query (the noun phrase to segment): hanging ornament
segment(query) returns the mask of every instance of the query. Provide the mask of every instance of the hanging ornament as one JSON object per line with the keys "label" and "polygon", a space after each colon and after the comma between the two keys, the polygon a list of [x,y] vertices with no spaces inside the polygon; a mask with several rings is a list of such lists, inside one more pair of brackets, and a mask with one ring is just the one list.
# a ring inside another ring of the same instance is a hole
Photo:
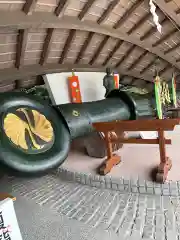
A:
{"label": "hanging ornament", "polygon": [[172,81],[172,92],[173,104],[176,109],[177,107],[177,102],[176,89],[176,82],[174,73],[173,72]]}
{"label": "hanging ornament", "polygon": [[156,7],[154,3],[153,4],[153,0],[150,0],[149,3],[150,7],[150,11],[153,17],[153,20],[156,26],[159,33],[162,33],[162,27],[159,22],[159,18],[157,14],[156,13]]}

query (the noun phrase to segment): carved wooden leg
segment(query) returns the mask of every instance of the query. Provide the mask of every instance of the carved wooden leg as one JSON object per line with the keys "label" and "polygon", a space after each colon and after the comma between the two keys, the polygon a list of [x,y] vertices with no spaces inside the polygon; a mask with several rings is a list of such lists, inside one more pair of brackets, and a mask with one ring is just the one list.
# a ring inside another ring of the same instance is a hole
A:
{"label": "carved wooden leg", "polygon": [[105,175],[110,172],[112,168],[116,165],[120,163],[121,159],[121,157],[117,155],[113,155],[113,156],[105,161],[102,165],[99,170],[99,174],[101,175]]}
{"label": "carved wooden leg", "polygon": [[105,133],[105,137],[107,152],[107,158],[100,168],[99,169],[99,174],[101,175],[105,175],[110,172],[113,167],[114,166],[121,162],[120,156],[118,156],[114,154],[113,155],[112,145],[109,133]]}
{"label": "carved wooden leg", "polygon": [[167,178],[168,172],[171,168],[172,167],[172,163],[170,159],[166,156],[165,141],[164,132],[163,130],[159,130],[158,132],[159,136],[159,142],[160,158],[160,165],[159,165],[156,177],[156,181],[160,183],[164,183]]}
{"label": "carved wooden leg", "polygon": [[160,163],[160,165],[159,165],[156,177],[156,181],[159,183],[163,183],[165,182],[167,178],[168,172],[171,168],[172,167],[172,163],[169,157],[166,157],[166,163]]}

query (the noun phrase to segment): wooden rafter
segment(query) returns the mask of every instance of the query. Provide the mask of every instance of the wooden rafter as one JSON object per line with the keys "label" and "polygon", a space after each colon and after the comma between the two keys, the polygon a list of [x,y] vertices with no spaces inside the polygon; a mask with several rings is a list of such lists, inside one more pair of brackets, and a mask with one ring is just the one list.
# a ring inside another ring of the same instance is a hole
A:
{"label": "wooden rafter", "polygon": [[83,19],[85,15],[92,6],[96,0],[88,0],[85,4],[83,8],[79,14],[78,16],[79,20],[82,20]]}
{"label": "wooden rafter", "polygon": [[40,58],[39,64],[42,65],[45,63],[48,57],[49,50],[50,44],[52,40],[52,37],[54,29],[53,28],[49,28],[48,30],[47,28],[47,32],[44,42],[42,52]]}
{"label": "wooden rafter", "polygon": [[37,0],[26,0],[25,5],[24,3],[23,10],[24,12],[29,15],[30,14],[32,14],[33,10],[34,10],[37,3]]}
{"label": "wooden rafter", "polygon": [[104,62],[103,61],[103,66],[107,65],[109,61],[113,56],[119,48],[120,48],[124,41],[120,40],[119,39],[115,46],[112,50],[108,55]]}
{"label": "wooden rafter", "polygon": [[[19,69],[15,68],[10,68],[0,69],[0,73],[1,79],[0,77],[0,82],[13,80],[16,79],[20,80],[28,77],[53,73],[66,72],[70,72],[73,70],[71,69],[76,69],[77,72],[104,72],[106,68],[98,65],[94,66],[86,64],[59,64],[49,63],[42,66],[38,64],[25,66]],[[138,73],[133,73],[133,75],[132,76],[129,72],[125,72],[122,68],[120,72],[122,76],[123,75],[127,75],[131,77],[135,77],[144,80],[144,79],[140,78]],[[149,81],[153,80],[151,76],[146,76],[145,75],[145,80]]]}
{"label": "wooden rafter", "polygon": [[28,30],[26,30],[20,29],[17,38],[16,56],[15,66],[16,68],[20,68],[22,66],[24,59],[25,52],[27,43],[28,34]]}
{"label": "wooden rafter", "polygon": [[180,62],[180,58],[179,57],[176,61],[178,64]]}
{"label": "wooden rafter", "polygon": [[146,72],[150,67],[154,65],[158,58],[157,57],[153,57],[155,58],[145,67],[140,71],[140,74],[142,74]]}
{"label": "wooden rafter", "polygon": [[58,16],[59,16],[64,9],[65,9],[68,4],[68,0],[59,0],[58,6],[56,8],[54,12],[55,15]]}
{"label": "wooden rafter", "polygon": [[[157,28],[158,27],[154,26],[152,27],[145,33],[144,34],[144,35],[140,37],[140,40],[143,41],[149,37],[156,32],[157,32]],[[168,20],[169,19],[165,18],[164,19],[160,21],[160,23],[162,26],[163,27],[166,22],[167,24]]]}
{"label": "wooden rafter", "polygon": [[165,41],[169,38],[174,34],[178,32],[178,29],[175,28],[173,29],[169,32],[163,36],[158,40],[154,43],[151,45],[154,47],[158,46],[160,44]]}
{"label": "wooden rafter", "polygon": [[113,10],[117,5],[119,2],[119,0],[113,0],[104,11],[103,13],[97,21],[98,24],[100,24],[104,22],[109,16]]}
{"label": "wooden rafter", "polygon": [[87,48],[93,37],[94,33],[93,32],[89,32],[87,37],[82,47],[81,48],[75,61],[75,64],[79,63],[79,62]]}
{"label": "wooden rafter", "polygon": [[132,45],[123,56],[120,60],[121,61],[117,61],[119,62],[114,66],[117,68],[122,64],[122,62],[126,60],[133,51],[135,49],[135,45]]}
{"label": "wooden rafter", "polygon": [[178,43],[171,48],[170,48],[163,53],[166,54],[167,54],[175,50],[180,47],[180,42]]}
{"label": "wooden rafter", "polygon": [[166,56],[161,50],[157,48],[153,48],[148,42],[142,41],[132,35],[128,36],[125,31],[117,30],[107,26],[102,25],[89,21],[81,21],[75,17],[68,17],[58,18],[51,13],[38,12],[34,12],[33,15],[27,17],[22,11],[12,11],[10,19],[5,11],[0,11],[0,27],[6,28],[21,29],[35,28],[41,29],[48,28],[63,29],[67,29],[71,30],[71,29],[91,31],[95,33],[106,35],[110,36],[119,40],[119,39],[138,46],[143,49],[147,49],[150,53],[155,54],[160,58],[165,60],[178,69],[180,69],[179,65],[176,61],[171,55]]}
{"label": "wooden rafter", "polygon": [[169,69],[172,69],[172,67],[169,63],[165,63],[167,64],[163,67],[163,69],[159,71],[159,76],[160,76]]}
{"label": "wooden rafter", "polygon": [[138,65],[141,60],[145,57],[148,52],[149,51],[145,51],[131,64],[127,69],[128,71],[132,70],[134,67]]}
{"label": "wooden rafter", "polygon": [[137,0],[124,14],[115,24],[114,27],[116,29],[121,27],[122,25],[129,17],[144,1],[145,0]]}
{"label": "wooden rafter", "polygon": [[131,34],[144,24],[152,15],[150,12],[147,12],[133,27],[128,30],[127,34],[130,35]]}
{"label": "wooden rafter", "polygon": [[180,14],[180,9],[176,10],[175,12],[177,15]]}
{"label": "wooden rafter", "polygon": [[59,63],[62,64],[67,55],[69,49],[72,41],[75,35],[76,31],[77,30],[72,29],[74,30],[70,30],[69,34],[66,41],[62,52],[59,60]]}
{"label": "wooden rafter", "polygon": [[105,36],[101,42],[98,48],[90,61],[89,64],[92,65],[98,57],[104,47],[107,42],[109,38],[109,36]]}
{"label": "wooden rafter", "polygon": [[176,11],[174,11],[173,7],[171,7],[167,6],[166,2],[163,0],[153,0],[154,2],[161,10],[162,11],[167,15],[169,19],[172,19],[170,20],[175,22],[173,23],[176,23],[179,27],[180,25],[180,19],[178,15],[178,10]]}

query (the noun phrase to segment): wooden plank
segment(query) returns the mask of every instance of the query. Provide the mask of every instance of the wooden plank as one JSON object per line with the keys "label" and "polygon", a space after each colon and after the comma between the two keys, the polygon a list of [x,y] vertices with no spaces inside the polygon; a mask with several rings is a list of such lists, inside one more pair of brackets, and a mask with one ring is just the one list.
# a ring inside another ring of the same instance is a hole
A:
{"label": "wooden plank", "polygon": [[178,43],[172,47],[168,49],[165,51],[164,50],[164,54],[167,54],[175,50],[180,47],[180,42]]}
{"label": "wooden plank", "polygon": [[131,65],[126,69],[129,71],[136,67],[145,56],[147,55],[148,51],[144,51]]}
{"label": "wooden plank", "polygon": [[117,22],[114,26],[115,29],[120,28],[125,21],[127,21],[130,15],[145,1],[143,0],[137,0],[124,14]]}
{"label": "wooden plank", "polygon": [[77,30],[72,29],[74,30],[70,30],[69,34],[66,41],[64,45],[64,47],[59,60],[59,63],[62,64],[67,55],[68,52],[72,41],[75,35],[76,31]]}
{"label": "wooden plank", "polygon": [[37,0],[26,0],[26,1],[23,7],[23,11],[28,15],[32,14],[32,13],[34,10],[37,3]]}
{"label": "wooden plank", "polygon": [[[134,138],[128,139],[116,138],[118,139],[113,139],[112,138],[111,143],[115,143],[119,142],[125,144],[159,144],[159,139],[138,139]],[[172,142],[171,139],[166,139],[165,142],[165,144],[169,145],[173,143]]]}
{"label": "wooden plank", "polygon": [[120,40],[116,43],[115,47],[112,49],[112,50],[108,55],[104,62],[103,61],[103,66],[107,65],[110,60],[119,48],[120,48],[124,41]]}
{"label": "wooden plank", "polygon": [[58,6],[56,8],[54,12],[55,15],[59,17],[63,10],[67,7],[68,3],[68,0],[59,0]]}
{"label": "wooden plank", "polygon": [[[27,78],[27,77],[40,75],[54,73],[67,72],[71,72],[73,68],[77,70],[75,71],[84,72],[105,72],[106,68],[101,65],[95,64],[97,65],[81,64],[65,64],[53,63],[49,63],[47,64],[41,65],[37,64],[29,65],[24,66],[18,69],[14,67],[10,68],[0,69],[0,82],[5,81]],[[139,74],[140,73],[133,72],[133,74],[128,71],[126,71],[122,69],[120,73],[122,74],[120,75],[127,75],[127,76],[139,78]],[[147,78],[145,77],[146,80],[150,82],[152,81],[152,77],[151,76]],[[141,78],[140,78],[141,80],[145,80]]]}
{"label": "wooden plank", "polygon": [[79,62],[81,59],[88,46],[92,39],[94,35],[94,33],[93,32],[89,32],[87,37],[82,47],[81,48],[75,61],[75,64],[79,63]]}
{"label": "wooden plank", "polygon": [[46,61],[48,57],[49,50],[50,44],[52,40],[52,37],[54,29],[52,28],[48,29],[47,30],[47,34],[44,42],[42,51],[39,63],[41,65],[43,65]]}
{"label": "wooden plank", "polygon": [[106,9],[105,9],[103,13],[97,21],[98,24],[100,24],[107,20],[107,19],[112,12],[114,8],[118,5],[119,1],[120,0],[115,0],[111,2],[110,3]]}
{"label": "wooden plank", "polygon": [[132,45],[123,56],[118,62],[115,66],[117,68],[125,61],[134,50],[136,46],[134,45]]}
{"label": "wooden plank", "polygon": [[89,21],[81,21],[74,17],[69,17],[57,18],[54,14],[50,13],[40,12],[35,12],[30,16],[26,16],[23,12],[17,11],[11,13],[10,19],[6,12],[0,11],[0,27],[4,29],[22,29],[35,28],[42,29],[46,28],[65,29],[74,29],[93,32],[110,36],[114,38],[120,39],[129,43],[131,43],[140,47],[143,49],[148,49],[148,51],[156,55],[161,58],[170,63],[178,69],[180,69],[180,66],[176,62],[173,56],[166,56],[162,51],[157,48],[152,48],[152,46],[148,44],[144,41],[139,41],[139,39],[133,36],[128,36],[125,31],[115,30],[110,27],[102,25]]}
{"label": "wooden plank", "polygon": [[156,55],[153,60],[145,67],[140,71],[140,74],[142,74],[146,72],[152,65],[154,65],[158,58]]}
{"label": "wooden plank", "polygon": [[17,38],[16,56],[15,65],[16,68],[20,68],[23,63],[24,59],[25,52],[27,43],[28,31],[29,30],[26,30],[20,29]]}
{"label": "wooden plank", "polygon": [[140,20],[136,22],[133,27],[128,30],[127,34],[129,35],[133,33],[134,32],[144,24],[152,15],[150,12],[148,12],[140,19],[138,19]]}
{"label": "wooden plank", "polygon": [[88,11],[92,6],[96,0],[88,0],[84,5],[84,6],[81,12],[79,13],[78,18],[80,20],[82,20]]}
{"label": "wooden plank", "polygon": [[93,123],[93,126],[97,131],[102,132],[113,131],[117,130],[122,131],[158,131],[159,129],[168,130],[173,130],[175,126],[180,124],[180,119],[168,119],[164,120],[154,119],[152,120],[139,120],[125,121],[121,121],[105,122]]}
{"label": "wooden plank", "polygon": [[[145,34],[141,36],[140,39],[142,41],[146,40],[147,38],[151,36],[156,32],[157,32],[157,28],[158,27],[154,26],[152,27],[148,30],[146,31],[148,32],[143,33]],[[162,27],[169,21],[168,18],[165,17],[165,18],[160,21],[160,23],[162,26]]]}
{"label": "wooden plank", "polygon": [[158,40],[154,43],[153,42],[152,46],[155,47],[159,45],[163,42],[164,42],[174,34],[178,32],[179,30],[176,28],[173,29],[169,32],[163,36]]}
{"label": "wooden plank", "polygon": [[172,66],[168,63],[166,63],[165,67],[161,70],[159,72],[159,76],[160,76],[165,72],[170,69],[172,69]]}
{"label": "wooden plank", "polygon": [[98,57],[102,50],[106,44],[109,38],[109,36],[105,36],[101,42],[99,46],[95,52],[95,53],[89,63],[91,66],[93,64]]}

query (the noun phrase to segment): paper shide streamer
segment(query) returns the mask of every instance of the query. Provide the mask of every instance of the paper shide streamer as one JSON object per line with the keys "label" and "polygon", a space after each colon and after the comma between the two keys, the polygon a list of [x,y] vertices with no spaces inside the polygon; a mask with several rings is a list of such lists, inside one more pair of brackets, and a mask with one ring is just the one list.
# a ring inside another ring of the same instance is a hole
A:
{"label": "paper shide streamer", "polygon": [[162,27],[159,22],[159,18],[157,14],[156,13],[156,7],[154,3],[153,4],[153,0],[150,0],[149,3],[150,7],[150,11],[153,17],[153,20],[156,26],[159,33],[163,32],[162,31]]}

